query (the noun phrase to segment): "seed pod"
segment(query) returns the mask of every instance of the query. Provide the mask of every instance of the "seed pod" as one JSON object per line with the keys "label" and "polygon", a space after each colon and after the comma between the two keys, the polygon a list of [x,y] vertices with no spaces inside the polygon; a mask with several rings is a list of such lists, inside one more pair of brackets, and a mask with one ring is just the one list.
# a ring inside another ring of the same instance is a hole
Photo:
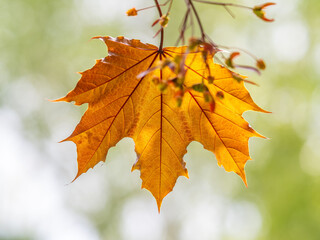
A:
{"label": "seed pod", "polygon": [[127,16],[136,16],[138,12],[135,8],[132,8],[130,9],[126,12]]}

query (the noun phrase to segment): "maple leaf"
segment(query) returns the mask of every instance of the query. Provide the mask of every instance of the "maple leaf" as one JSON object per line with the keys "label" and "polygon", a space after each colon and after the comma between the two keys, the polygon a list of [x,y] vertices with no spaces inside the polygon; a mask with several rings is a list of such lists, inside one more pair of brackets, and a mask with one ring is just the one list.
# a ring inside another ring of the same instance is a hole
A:
{"label": "maple leaf", "polygon": [[[204,64],[201,52],[187,52],[185,47],[169,47],[159,51],[157,47],[142,43],[138,40],[129,40],[123,37],[114,38],[108,37],[95,37],[102,39],[108,47],[108,56],[101,60],[98,60],[93,68],[82,73],[82,77],[74,89],[64,97],[55,101],[74,101],[76,105],[88,103],[88,108],[72,134],[65,140],[72,141],[77,145],[78,160],[78,172],[75,179],[101,161],[105,161],[109,149],[125,137],[131,137],[135,143],[135,148],[138,158],[131,170],[141,170],[142,188],[148,189],[156,199],[159,210],[163,199],[173,188],[179,176],[189,177],[183,158],[187,147],[191,141],[197,141],[203,144],[204,148],[214,153],[220,166],[224,167],[226,171],[233,171],[239,175],[246,184],[244,168],[246,161],[250,159],[248,148],[248,138],[253,137],[260,137],[241,116],[243,112],[247,110],[264,111],[254,103],[243,83],[235,81],[230,71],[222,66],[213,63],[212,56],[208,59],[208,65]],[[155,67],[158,60],[173,59],[178,55],[184,55],[186,72],[184,83],[187,89],[180,107],[177,106],[173,90],[169,88],[162,93],[152,81],[154,74],[161,79],[170,79],[174,73],[168,68],[155,70],[152,74],[147,74],[139,78],[139,74]],[[208,103],[200,93],[192,89],[193,85],[200,83],[204,80],[212,96],[223,94],[223,98],[216,101],[214,111],[211,111]],[[209,84],[207,80],[209,75],[207,66],[211,67],[210,72],[214,77],[213,83]]]}

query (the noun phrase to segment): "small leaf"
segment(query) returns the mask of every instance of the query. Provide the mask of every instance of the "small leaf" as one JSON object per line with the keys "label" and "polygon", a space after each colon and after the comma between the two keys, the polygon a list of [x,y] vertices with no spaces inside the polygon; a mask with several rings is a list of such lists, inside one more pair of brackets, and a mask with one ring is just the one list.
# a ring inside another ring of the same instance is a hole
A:
{"label": "small leaf", "polygon": [[265,17],[265,14],[264,9],[269,6],[274,5],[277,3],[267,2],[269,3],[261,4],[263,5],[256,6],[253,8],[253,12],[256,16],[265,21],[270,22],[274,21],[274,19],[270,19]]}
{"label": "small leaf", "polygon": [[261,59],[259,59],[256,61],[256,65],[258,69],[263,70],[266,68],[265,62]]}
{"label": "small leaf", "polygon": [[225,62],[228,67],[232,68],[236,67],[235,66],[233,62],[233,59],[241,54],[238,52],[234,52],[232,53],[231,53],[229,58],[228,59],[227,58]]}
{"label": "small leaf", "polygon": [[238,82],[242,82],[244,80],[239,74],[232,72],[232,75],[233,79],[234,79]]}

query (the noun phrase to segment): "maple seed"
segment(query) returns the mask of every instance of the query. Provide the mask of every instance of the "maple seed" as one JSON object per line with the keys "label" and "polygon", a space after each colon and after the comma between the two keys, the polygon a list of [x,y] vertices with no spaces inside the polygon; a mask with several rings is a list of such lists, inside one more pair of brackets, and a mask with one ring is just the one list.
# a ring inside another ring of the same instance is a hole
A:
{"label": "maple seed", "polygon": [[209,84],[212,84],[215,78],[212,76],[208,76],[207,81],[208,79]]}
{"label": "maple seed", "polygon": [[198,92],[204,92],[205,90],[208,91],[207,87],[203,84],[202,83],[200,84],[196,84],[192,86],[192,89]]}
{"label": "maple seed", "polygon": [[198,38],[195,38],[193,37],[189,39],[189,43],[188,47],[190,51],[196,51],[201,44],[202,42],[203,41]]}
{"label": "maple seed", "polygon": [[263,5],[256,6],[253,8],[253,12],[256,16],[265,21],[270,22],[274,21],[274,19],[270,19],[265,17],[265,14],[264,9],[269,6],[274,5],[277,3],[267,2],[269,3],[261,4]]}
{"label": "maple seed", "polygon": [[232,68],[236,67],[235,66],[233,62],[233,59],[241,54],[238,52],[233,52],[234,53],[231,53],[230,57],[228,59],[227,58],[225,62],[228,67]]}
{"label": "maple seed", "polygon": [[204,43],[203,44],[204,51],[210,53],[211,55],[215,55],[216,51],[217,53],[216,47],[215,47],[211,44],[206,42]]}
{"label": "maple seed", "polygon": [[224,95],[222,91],[218,91],[216,94],[216,97],[220,98],[218,99],[223,99],[224,97]]}
{"label": "maple seed", "polygon": [[203,92],[203,94],[205,102],[212,102],[213,101],[213,97],[212,96],[208,90],[207,90]]}
{"label": "maple seed", "polygon": [[159,23],[163,28],[167,27],[169,20],[170,19],[168,15],[170,15],[168,14],[166,15],[164,15],[160,18]]}
{"label": "maple seed", "polygon": [[167,88],[168,87],[168,83],[164,83],[162,82],[158,84],[158,89],[159,87],[160,92],[164,92]]}
{"label": "maple seed", "polygon": [[258,59],[256,62],[256,65],[258,69],[263,70],[267,67],[266,66],[263,60],[262,59]]}
{"label": "maple seed", "polygon": [[238,82],[240,82],[244,80],[239,74],[233,72],[231,73],[233,78]]}
{"label": "maple seed", "polygon": [[134,8],[129,9],[126,13],[127,15],[128,16],[137,16],[138,11]]}
{"label": "maple seed", "polygon": [[210,108],[210,112],[213,113],[215,111],[215,107],[216,105],[214,100],[212,98],[212,100],[209,104]]}
{"label": "maple seed", "polygon": [[156,85],[158,85],[160,82],[160,78],[157,76],[153,76],[152,78],[152,82]]}
{"label": "maple seed", "polygon": [[183,90],[178,90],[175,94],[174,96],[177,102],[177,106],[180,107],[181,107],[182,102],[184,93]]}
{"label": "maple seed", "polygon": [[158,23],[160,24],[162,28],[168,27],[167,26],[170,18],[168,17],[168,13],[167,15],[164,15],[159,18],[160,19],[155,20],[151,26],[153,27]]}

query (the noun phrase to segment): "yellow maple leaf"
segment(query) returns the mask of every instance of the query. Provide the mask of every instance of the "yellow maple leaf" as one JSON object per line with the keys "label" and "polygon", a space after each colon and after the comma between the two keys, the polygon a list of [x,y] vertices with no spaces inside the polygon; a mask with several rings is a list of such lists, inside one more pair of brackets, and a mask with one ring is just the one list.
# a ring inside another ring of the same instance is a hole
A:
{"label": "yellow maple leaf", "polygon": [[[189,177],[183,158],[187,147],[191,141],[198,141],[207,149],[214,153],[220,166],[224,167],[226,171],[235,171],[246,184],[244,169],[245,162],[250,159],[248,148],[248,138],[253,137],[260,137],[241,116],[246,109],[265,112],[254,103],[243,83],[234,80],[230,71],[219,65],[213,63],[212,56],[208,61],[208,65],[204,65],[201,52],[186,52],[186,47],[171,47],[165,48],[160,51],[155,46],[142,43],[138,40],[129,40],[123,37],[114,38],[108,37],[96,37],[103,40],[108,47],[108,56],[102,60],[98,60],[93,68],[82,73],[82,77],[75,88],[64,97],[55,101],[73,101],[78,105],[85,103],[89,104],[88,109],[72,134],[65,140],[72,141],[77,145],[78,161],[78,172],[76,178],[83,173],[105,159],[109,149],[125,137],[131,137],[135,143],[135,148],[138,158],[132,169],[141,171],[142,187],[148,189],[156,199],[159,210],[163,199],[173,188],[179,176]],[[184,55],[186,72],[184,84],[187,90],[183,98],[182,105],[178,108],[172,89],[161,92],[152,81],[152,77],[156,75],[161,79],[169,79],[173,73],[168,69],[159,69],[139,78],[139,74],[155,66],[158,60],[171,59],[178,55]],[[199,92],[192,90],[192,86],[203,81],[206,83],[212,96],[222,92],[224,98],[216,101],[214,112],[210,110],[209,104]],[[207,84],[208,70],[206,66],[210,66],[210,72],[214,77],[214,84]]]}

